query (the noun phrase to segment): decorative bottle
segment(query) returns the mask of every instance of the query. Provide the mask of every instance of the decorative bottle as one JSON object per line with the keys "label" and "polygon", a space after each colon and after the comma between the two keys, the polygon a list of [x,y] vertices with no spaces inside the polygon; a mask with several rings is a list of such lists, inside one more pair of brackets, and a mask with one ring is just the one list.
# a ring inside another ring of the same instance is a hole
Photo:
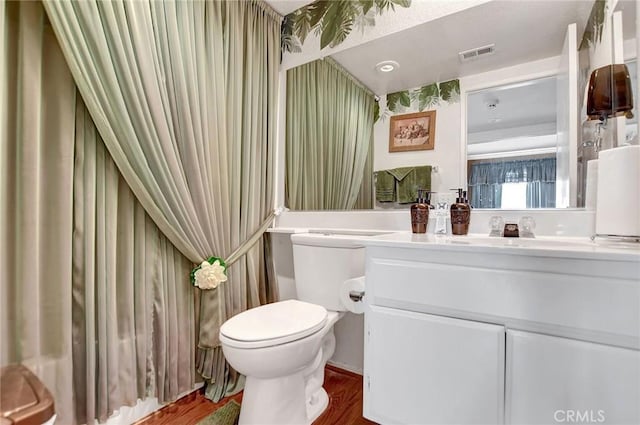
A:
{"label": "decorative bottle", "polygon": [[420,189],[419,188],[416,203],[411,206],[411,217],[412,233],[426,233],[428,224],[430,204],[429,205],[430,192]]}
{"label": "decorative bottle", "polygon": [[458,196],[455,203],[451,205],[450,210],[451,214],[452,234],[457,235],[464,235],[468,234],[470,219],[470,207],[464,196],[462,187],[458,189],[451,189],[458,191]]}

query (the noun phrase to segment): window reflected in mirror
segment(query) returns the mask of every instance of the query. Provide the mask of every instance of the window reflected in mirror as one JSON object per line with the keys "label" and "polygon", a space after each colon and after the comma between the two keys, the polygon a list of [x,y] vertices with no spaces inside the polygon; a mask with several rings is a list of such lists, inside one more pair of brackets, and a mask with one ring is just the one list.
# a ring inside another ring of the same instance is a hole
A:
{"label": "window reflected in mirror", "polygon": [[513,209],[536,208],[555,208],[557,195],[556,181],[558,172],[557,161],[557,85],[555,76],[485,89],[469,93],[467,99],[467,179],[470,203],[475,208],[504,208]]}

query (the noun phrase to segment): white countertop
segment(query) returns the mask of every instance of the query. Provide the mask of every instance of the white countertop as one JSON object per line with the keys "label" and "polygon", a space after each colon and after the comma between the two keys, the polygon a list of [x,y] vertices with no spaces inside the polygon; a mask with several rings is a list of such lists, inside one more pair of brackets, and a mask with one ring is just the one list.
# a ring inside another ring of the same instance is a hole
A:
{"label": "white countertop", "polygon": [[[492,237],[480,234],[471,234],[463,236],[436,235],[430,234],[414,234],[410,232],[394,232],[380,235],[361,237],[355,236],[349,237],[359,241],[365,246],[390,247],[420,249],[430,249],[473,252],[490,252],[503,254],[524,255],[567,258],[582,258],[619,261],[633,261],[638,262],[640,279],[640,243],[627,242],[615,240],[596,239],[595,241],[582,237],[554,237],[518,238]],[[339,236],[343,238],[348,236]]]}

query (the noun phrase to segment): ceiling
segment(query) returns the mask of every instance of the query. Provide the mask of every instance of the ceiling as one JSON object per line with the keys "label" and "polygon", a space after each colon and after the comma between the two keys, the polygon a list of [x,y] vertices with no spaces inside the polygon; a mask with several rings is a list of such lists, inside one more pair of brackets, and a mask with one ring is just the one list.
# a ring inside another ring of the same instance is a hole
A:
{"label": "ceiling", "polygon": [[557,101],[556,78],[550,77],[512,85],[483,90],[469,94],[467,98],[467,106],[468,110],[467,121],[468,133],[491,132],[497,130],[506,130],[514,128],[530,127],[551,124],[553,128],[552,133],[556,134],[556,107]]}
{"label": "ceiling", "polygon": [[477,91],[469,94],[467,98],[467,152],[470,157],[481,155],[493,157],[502,156],[524,151],[535,152],[546,149],[555,150],[557,129],[556,121],[557,89],[557,80],[554,76],[510,85]]}
{"label": "ceiling", "polygon": [[[421,86],[433,82],[443,81],[561,54],[567,26],[574,22],[578,24],[578,34],[582,34],[592,6],[592,1],[578,0],[551,1],[547,0],[495,0],[426,23],[337,53],[332,56],[354,76],[378,95]],[[460,63],[458,52],[487,45],[495,42],[495,53],[470,62]],[[383,74],[375,70],[375,64],[386,60],[394,60],[400,64],[400,69],[388,74]]]}

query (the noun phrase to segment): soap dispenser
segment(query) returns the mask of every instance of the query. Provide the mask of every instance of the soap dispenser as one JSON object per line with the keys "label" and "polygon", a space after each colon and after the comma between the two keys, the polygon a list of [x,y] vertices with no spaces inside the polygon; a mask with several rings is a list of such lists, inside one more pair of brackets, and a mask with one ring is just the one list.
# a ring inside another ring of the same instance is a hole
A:
{"label": "soap dispenser", "polygon": [[427,229],[430,205],[430,197],[431,193],[425,190],[419,189],[416,203],[411,206],[411,217],[412,233],[426,233]]}
{"label": "soap dispenser", "polygon": [[453,190],[457,190],[458,194],[456,201],[450,208],[452,229],[452,234],[457,235],[465,235],[468,233],[470,220],[470,207],[465,198],[465,194],[462,188],[457,189],[451,189]]}

